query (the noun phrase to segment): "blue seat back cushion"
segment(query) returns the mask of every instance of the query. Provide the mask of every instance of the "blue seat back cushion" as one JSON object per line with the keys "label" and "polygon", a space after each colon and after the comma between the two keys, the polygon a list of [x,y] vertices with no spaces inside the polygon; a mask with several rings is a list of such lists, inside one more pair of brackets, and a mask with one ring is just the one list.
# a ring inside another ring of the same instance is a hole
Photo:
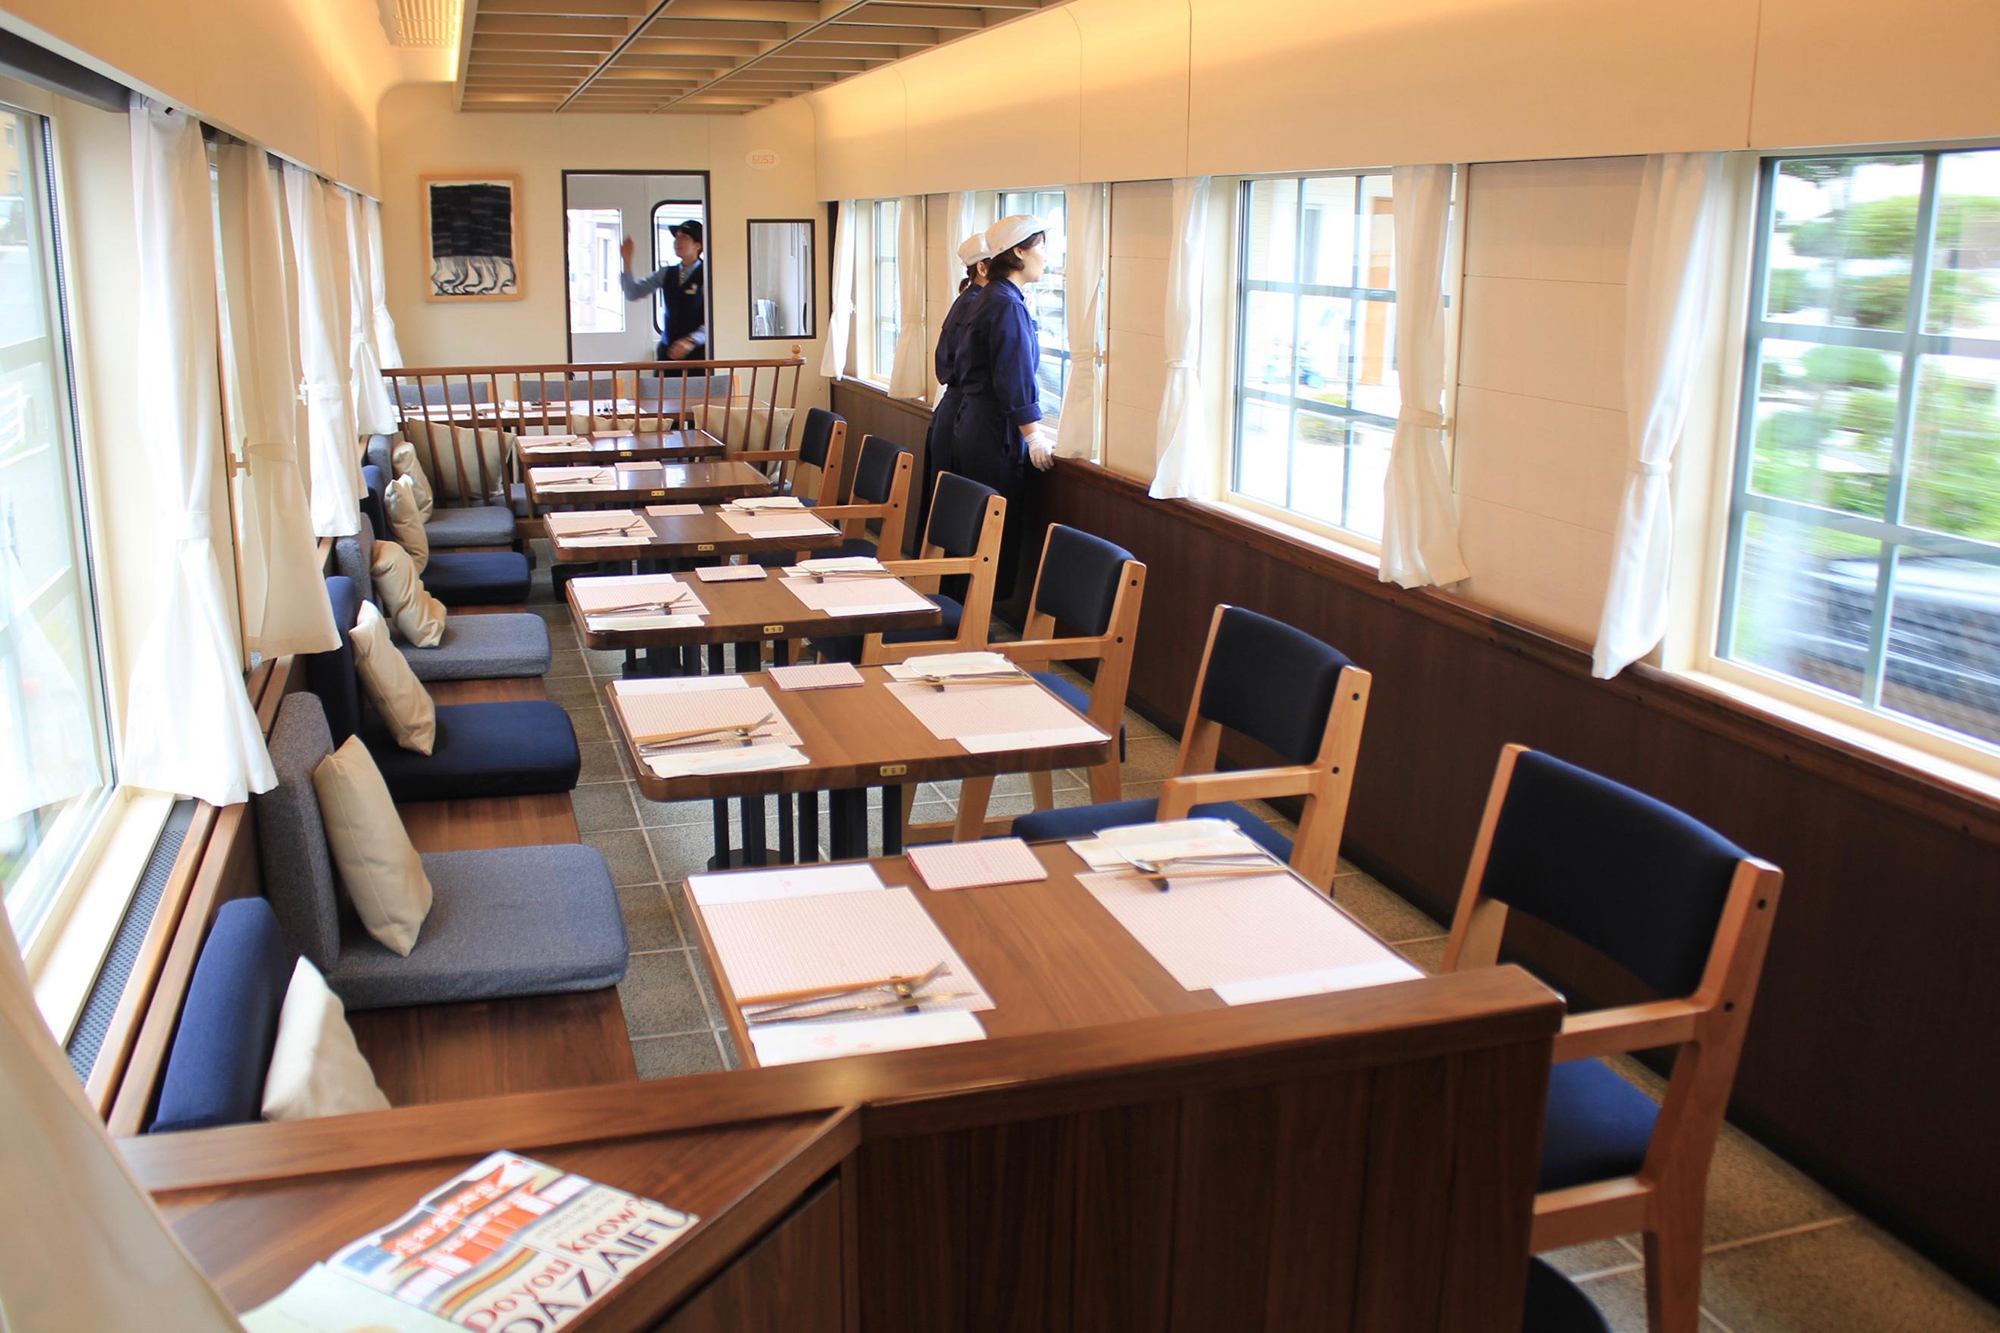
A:
{"label": "blue seat back cushion", "polygon": [[383,469],[365,464],[361,471],[364,484],[364,494],[361,501],[362,514],[367,515],[378,531],[388,531],[384,501],[384,493],[388,478]]}
{"label": "blue seat back cushion", "polygon": [[1691,994],[1699,982],[1736,866],[1746,853],[1711,829],[1658,800],[1549,755],[1529,750],[1519,755],[1496,827],[1481,888],[1486,894],[1562,930],[1601,952],[1665,997]]}
{"label": "blue seat back cushion", "polygon": [[299,955],[286,941],[269,904],[259,897],[226,902],[218,911],[194,970],[166,1064],[151,1132],[171,1132],[260,1120],[263,1086],[271,1058],[282,1003]]}
{"label": "blue seat back cushion", "polygon": [[375,466],[387,476],[393,471],[392,450],[388,436],[377,434],[370,436],[364,448],[363,465]]}
{"label": "blue seat back cushion", "polygon": [[335,574],[348,578],[354,583],[359,599],[374,600],[372,582],[372,552],[375,529],[367,514],[363,512],[357,515],[357,532],[353,535],[336,538],[333,545],[333,562]]}
{"label": "blue seat back cushion", "polygon": [[936,497],[927,524],[926,541],[939,547],[946,557],[969,557],[976,551],[984,522],[987,499],[998,493],[991,488],[953,473],[945,473],[940,475]]}
{"label": "blue seat back cushion", "polygon": [[1064,525],[1050,525],[1036,595],[1036,608],[1053,616],[1057,622],[1087,637],[1106,633],[1129,552],[1101,538]]}
{"label": "blue seat back cushion", "polygon": [[269,899],[288,940],[324,972],[330,972],[339,958],[343,914],[352,914],[351,906],[339,887],[311,773],[334,749],[320,700],[307,690],[289,694],[279,708],[267,746],[278,781],[275,788],[252,796],[265,897]]}
{"label": "blue seat back cushion", "polygon": [[853,481],[853,495],[855,503],[878,504],[886,503],[890,496],[897,459],[910,450],[879,436],[870,436],[863,446]]}
{"label": "blue seat back cushion", "polygon": [[834,425],[845,419],[832,412],[816,407],[808,410],[800,440],[800,463],[824,468],[830,447]]}
{"label": "blue seat back cushion", "polygon": [[361,728],[363,714],[359,681],[352,646],[347,636],[357,623],[360,599],[353,580],[337,575],[326,577],[326,586],[340,640],[337,648],[305,656],[307,688],[320,698],[335,748]]}
{"label": "blue seat back cushion", "polygon": [[1200,699],[1200,714],[1263,744],[1292,764],[1307,764],[1317,755],[1342,670],[1353,664],[1345,655],[1294,627],[1240,607],[1227,608],[1214,640]]}

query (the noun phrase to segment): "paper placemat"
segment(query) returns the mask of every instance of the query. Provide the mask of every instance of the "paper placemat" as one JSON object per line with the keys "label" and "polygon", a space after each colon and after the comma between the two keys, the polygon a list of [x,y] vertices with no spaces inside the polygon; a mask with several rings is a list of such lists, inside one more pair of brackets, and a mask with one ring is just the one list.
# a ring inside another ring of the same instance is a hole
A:
{"label": "paper placemat", "polygon": [[1048,870],[1021,838],[1005,838],[963,843],[928,844],[908,850],[906,857],[930,890],[941,891],[1047,880]]}
{"label": "paper placemat", "polygon": [[811,558],[801,561],[798,566],[786,568],[786,576],[791,577],[803,572],[862,571],[885,571],[886,567],[874,556],[843,556]]}
{"label": "paper placemat", "polygon": [[735,742],[726,742],[732,748],[711,750],[696,745],[643,757],[648,769],[662,779],[690,776],[705,776],[736,772],[761,771],[804,766],[809,762],[808,757],[794,746],[762,741],[746,745]]}
{"label": "paper placemat", "polygon": [[760,1067],[887,1051],[961,1043],[985,1038],[983,1026],[972,1012],[931,1010],[912,1014],[834,1021],[775,1023],[749,1028],[749,1036]]}
{"label": "paper placemat", "polygon": [[767,572],[762,566],[747,564],[698,567],[694,572],[695,577],[706,582],[752,581],[767,578]]}
{"label": "paper placemat", "polygon": [[818,865],[789,866],[775,869],[695,874],[687,878],[688,893],[698,905],[709,906],[719,903],[753,901],[767,898],[882,890],[886,887],[870,862],[853,862]]}
{"label": "paper placemat", "polygon": [[645,506],[645,513],[650,516],[660,517],[697,515],[702,512],[702,506],[697,503],[672,503]]}
{"label": "paper placemat", "polygon": [[1277,871],[1269,875],[1220,879],[1174,878],[1168,891],[1135,874],[1084,874],[1077,879],[1182,986],[1191,991],[1314,973],[1334,976],[1356,966],[1376,970],[1401,958],[1320,894],[1287,872]]}
{"label": "paper placemat", "polygon": [[883,614],[934,609],[935,603],[893,577],[832,579],[822,582],[807,578],[788,578],[782,584],[804,606],[813,610],[851,615]]}
{"label": "paper placemat", "polygon": [[1016,732],[1004,732],[958,738],[958,743],[969,753],[993,753],[1006,751],[1031,750],[1092,743],[1108,739],[1104,733],[1088,723],[1077,723],[1064,727],[1039,729]]}
{"label": "paper placemat", "polygon": [[529,469],[530,477],[538,487],[545,489],[551,486],[609,486],[615,478],[615,468],[590,465],[535,466]]}
{"label": "paper placemat", "polygon": [[954,686],[943,688],[924,683],[891,681],[887,687],[938,739],[965,741],[969,738],[1019,735],[1023,733],[1056,733],[1104,740],[1104,734],[1081,720],[1075,712],[1031,678],[1022,682]]}
{"label": "paper placemat", "polygon": [[632,697],[653,694],[669,694],[748,689],[749,683],[745,677],[732,674],[635,679],[615,681],[614,688],[621,694]]}
{"label": "paper placemat", "polygon": [[622,546],[649,541],[653,535],[650,527],[631,509],[552,513],[544,516],[553,540],[564,546]]}
{"label": "paper placemat", "polygon": [[[769,716],[771,720],[760,729],[766,734],[761,744],[772,746],[796,746],[800,739],[767,689],[755,688],[660,692],[633,691],[627,688],[628,682],[619,681],[612,684],[612,700],[629,736],[636,744],[642,737],[705,727],[747,725]],[[751,748],[732,738],[673,747],[675,756],[722,750],[733,753]]]}
{"label": "paper placemat", "polygon": [[863,678],[857,668],[847,663],[823,663],[770,668],[768,674],[771,680],[784,690],[809,690],[858,686],[863,684]]}
{"label": "paper placemat", "polygon": [[718,512],[720,520],[735,532],[747,537],[769,537],[773,538],[829,535],[835,531],[832,526],[806,512],[740,512],[726,509]]}

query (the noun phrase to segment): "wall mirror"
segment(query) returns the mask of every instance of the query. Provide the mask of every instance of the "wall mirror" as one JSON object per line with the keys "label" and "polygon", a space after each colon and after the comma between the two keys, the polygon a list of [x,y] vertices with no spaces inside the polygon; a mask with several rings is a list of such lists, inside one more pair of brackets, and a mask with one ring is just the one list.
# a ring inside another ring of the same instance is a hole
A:
{"label": "wall mirror", "polygon": [[749,329],[751,339],[811,338],[816,335],[813,303],[813,221],[809,219],[756,219],[748,222]]}

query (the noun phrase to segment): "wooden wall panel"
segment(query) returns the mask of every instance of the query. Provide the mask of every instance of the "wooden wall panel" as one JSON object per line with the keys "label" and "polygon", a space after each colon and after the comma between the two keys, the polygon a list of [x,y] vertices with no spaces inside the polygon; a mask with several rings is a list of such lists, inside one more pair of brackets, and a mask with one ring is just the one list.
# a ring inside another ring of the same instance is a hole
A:
{"label": "wooden wall panel", "polygon": [[[1611,683],[1590,679],[1587,653],[1434,592],[1410,593],[1378,582],[1372,571],[1186,503],[1148,501],[1141,486],[1085,465],[1062,463],[1051,476],[1047,516],[1120,542],[1148,564],[1150,587],[1130,685],[1134,706],[1178,728],[1212,606],[1227,601],[1285,619],[1337,646],[1375,674],[1344,852],[1445,921],[1449,920],[1499,747],[1513,740],[1546,750],[1664,799],[1785,869],[1789,880],[1732,1104],[1732,1117],[1773,1147],[1990,1293],[2000,1292],[2000,1232],[1990,1226],[1990,1199],[2000,1196],[2000,1161],[1989,1150],[1990,1126],[2000,1120],[2000,1068],[1976,1055],[1990,1044],[1990,1014],[2000,1011],[2000,893],[2000,807],[1637,667]],[[1586,953],[1519,930],[1508,945],[1582,1007],[1629,995]]]}
{"label": "wooden wall panel", "polygon": [[839,1182],[834,1180],[801,1205],[658,1327],[657,1333],[762,1333],[767,1329],[787,1333],[840,1333],[843,1322],[842,1194]]}

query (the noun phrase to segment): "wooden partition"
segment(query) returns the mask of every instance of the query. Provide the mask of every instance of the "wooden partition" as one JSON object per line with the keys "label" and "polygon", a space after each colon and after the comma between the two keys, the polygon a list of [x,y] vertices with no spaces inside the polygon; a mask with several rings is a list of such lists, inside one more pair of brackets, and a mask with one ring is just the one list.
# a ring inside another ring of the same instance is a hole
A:
{"label": "wooden partition", "polygon": [[125,1154],[191,1252],[238,1309],[262,1302],[343,1243],[404,1213],[423,1191],[491,1149],[512,1148],[702,1216],[699,1227],[623,1283],[581,1327],[591,1330],[1011,1330],[1200,1331],[1226,1329],[1518,1331],[1543,1101],[1561,1000],[1518,969],[1505,967],[1358,991],[849,1059],[129,1141]]}
{"label": "wooden partition", "polygon": [[[1177,729],[1194,679],[1208,614],[1221,601],[1279,617],[1335,645],[1373,673],[1374,687],[1346,830],[1345,855],[1447,921],[1501,745],[1519,741],[1620,780],[1686,811],[1786,871],[1787,889],[1735,1087],[1731,1117],[1877,1219],[1889,1223],[1991,1296],[2000,1296],[2000,1231],[1991,1222],[2000,1179],[1990,1128],[2000,1121],[2000,1067],[1987,1057],[2000,986],[1993,959],[2000,915],[2000,805],[1640,665],[1607,682],[1591,679],[1587,651],[1435,590],[1411,592],[1381,583],[1373,570],[1206,507],[1147,498],[1143,484],[1067,460],[1048,475],[1047,517],[1116,541],[1148,564],[1151,583],[1175,594],[1146,600],[1130,688],[1132,705]],[[1592,955],[1526,928],[1509,933],[1508,947],[1584,1008],[1636,998],[1633,984]]]}

